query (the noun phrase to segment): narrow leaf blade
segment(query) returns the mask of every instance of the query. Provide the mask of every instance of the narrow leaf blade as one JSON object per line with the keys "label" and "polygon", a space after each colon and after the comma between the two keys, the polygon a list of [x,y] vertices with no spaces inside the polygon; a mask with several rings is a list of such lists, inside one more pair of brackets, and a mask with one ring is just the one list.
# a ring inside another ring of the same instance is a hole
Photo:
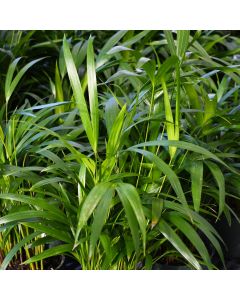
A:
{"label": "narrow leaf blade", "polygon": [[158,225],[161,232],[169,241],[194,268],[200,270],[201,268],[200,264],[180,238],[171,227],[167,222],[162,219],[161,219]]}
{"label": "narrow leaf blade", "polygon": [[194,206],[195,211],[198,212],[199,212],[201,202],[201,198],[203,181],[203,165],[202,161],[193,161],[191,164],[190,170],[191,176],[191,183],[192,195]]}

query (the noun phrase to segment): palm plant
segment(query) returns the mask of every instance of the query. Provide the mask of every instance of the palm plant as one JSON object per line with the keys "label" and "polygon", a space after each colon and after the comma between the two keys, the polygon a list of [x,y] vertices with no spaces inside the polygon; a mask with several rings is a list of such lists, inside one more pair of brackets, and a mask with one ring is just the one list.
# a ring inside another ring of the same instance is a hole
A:
{"label": "palm plant", "polygon": [[[23,228],[11,251],[10,246],[5,249],[2,269],[6,268],[16,253],[23,247],[27,252],[25,264],[33,264],[39,261],[43,264],[45,258],[66,253],[74,257],[84,269],[120,269],[151,268],[155,263],[174,257],[178,260],[183,258],[191,269],[214,268],[206,243],[210,243],[224,263],[220,236],[208,220],[217,219],[224,213],[230,221],[231,207],[227,204],[226,195],[233,193],[235,198],[239,198],[239,189],[229,187],[228,180],[238,180],[238,143],[235,139],[238,135],[236,120],[238,109],[224,103],[237,91],[238,75],[237,67],[232,73],[232,61],[215,59],[212,49],[216,43],[198,44],[203,38],[198,31],[192,38],[188,31],[171,32],[133,32],[119,31],[109,38],[95,56],[92,36],[86,42],[81,41],[72,46],[70,40],[64,37],[62,47],[59,51],[59,58],[54,67],[48,91],[48,103],[32,106],[25,104],[8,119],[9,111],[1,136],[2,169],[1,192],[2,217],[0,219],[3,244],[10,231],[16,237],[16,228]],[[6,96],[11,88],[13,72],[18,60],[10,65],[6,81]],[[224,73],[223,79],[216,84],[212,77],[217,67]],[[18,179],[14,184],[9,184],[14,177]],[[21,69],[15,78],[21,79]]]}

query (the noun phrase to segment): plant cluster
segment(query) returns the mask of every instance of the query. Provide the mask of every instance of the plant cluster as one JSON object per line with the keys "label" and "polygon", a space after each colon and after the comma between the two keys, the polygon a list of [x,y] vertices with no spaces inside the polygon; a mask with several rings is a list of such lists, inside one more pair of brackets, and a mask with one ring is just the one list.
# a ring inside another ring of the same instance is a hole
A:
{"label": "plant cluster", "polygon": [[[17,268],[44,269],[50,257],[61,255],[71,256],[85,269],[151,269],[157,264],[173,263],[186,265],[191,269],[211,269],[224,267],[223,241],[213,224],[221,218],[226,218],[230,224],[232,216],[238,218],[240,193],[239,182],[240,107],[239,100],[240,72],[239,65],[240,39],[233,33],[224,35],[219,31],[25,31],[2,31],[0,39],[0,105],[0,269]],[[212,256],[218,257],[218,264],[213,262]]]}

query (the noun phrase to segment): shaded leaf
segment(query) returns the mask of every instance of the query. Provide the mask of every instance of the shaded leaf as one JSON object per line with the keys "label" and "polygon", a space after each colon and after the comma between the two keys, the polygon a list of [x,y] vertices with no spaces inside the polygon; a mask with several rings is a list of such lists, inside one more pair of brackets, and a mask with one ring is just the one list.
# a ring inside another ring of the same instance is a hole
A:
{"label": "shaded leaf", "polygon": [[201,268],[200,264],[199,263],[196,258],[195,258],[191,252],[180,238],[171,227],[171,226],[167,225],[169,224],[162,219],[161,218],[158,225],[159,229],[161,232],[169,241],[181,254],[194,268],[200,270]]}
{"label": "shaded leaf", "polygon": [[72,248],[72,244],[66,244],[64,245],[60,245],[46,250],[41,253],[30,258],[22,263],[23,264],[28,264],[51,257],[58,255],[63,254],[67,252],[71,252]]}

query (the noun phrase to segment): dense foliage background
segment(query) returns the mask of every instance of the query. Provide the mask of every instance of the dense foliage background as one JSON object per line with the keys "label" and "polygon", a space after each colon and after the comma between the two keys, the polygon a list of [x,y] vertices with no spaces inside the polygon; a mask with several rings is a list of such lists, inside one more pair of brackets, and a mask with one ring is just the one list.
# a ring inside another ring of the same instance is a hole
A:
{"label": "dense foliage background", "polygon": [[239,32],[207,31],[132,31],[0,31],[0,174],[0,258],[1,268],[20,268],[40,269],[49,268],[50,258],[64,254],[74,258],[85,269],[144,269],[161,268],[165,265],[184,265],[188,268],[199,269],[224,268],[224,243],[215,226],[216,221],[226,219],[230,225],[232,217],[239,219],[239,183],[239,123],[240,45]]}

